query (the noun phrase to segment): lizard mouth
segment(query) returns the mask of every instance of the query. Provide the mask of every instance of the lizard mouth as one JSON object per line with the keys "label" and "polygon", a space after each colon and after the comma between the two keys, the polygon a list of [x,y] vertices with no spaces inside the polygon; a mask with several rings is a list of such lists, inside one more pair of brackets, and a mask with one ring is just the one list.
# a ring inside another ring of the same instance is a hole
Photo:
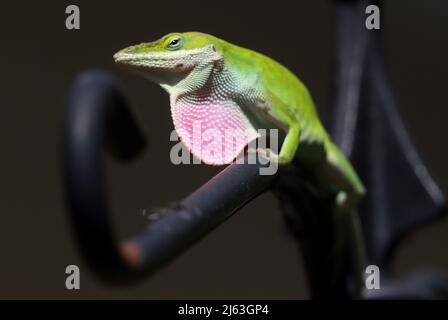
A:
{"label": "lizard mouth", "polygon": [[142,55],[140,54],[134,54],[119,52],[114,55],[114,59],[117,64],[139,71],[145,71],[165,73],[169,72],[172,73],[178,73],[187,71],[192,69],[194,67],[187,64],[179,61],[176,59],[171,59],[168,57]]}

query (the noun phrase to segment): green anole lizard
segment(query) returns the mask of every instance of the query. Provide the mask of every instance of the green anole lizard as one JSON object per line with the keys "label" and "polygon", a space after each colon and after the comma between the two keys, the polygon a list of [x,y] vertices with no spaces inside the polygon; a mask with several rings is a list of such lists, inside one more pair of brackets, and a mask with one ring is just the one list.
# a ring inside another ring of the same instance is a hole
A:
{"label": "green anole lizard", "polygon": [[[130,46],[116,53],[114,57],[116,62],[141,74],[146,78],[157,83],[169,93],[172,117],[177,134],[190,151],[205,163],[217,165],[231,163],[249,143],[259,137],[258,129],[278,128],[286,134],[278,154],[266,147],[255,151],[280,165],[290,164],[295,157],[311,173],[309,183],[318,193],[334,195],[333,216],[335,220],[336,235],[335,252],[340,258],[336,263],[340,264],[343,255],[337,253],[337,248],[349,247],[355,272],[357,294],[361,292],[363,284],[362,278],[365,259],[357,214],[357,208],[365,192],[364,187],[350,163],[339,149],[334,145],[319,119],[312,98],[303,83],[289,70],[274,60],[254,51],[237,46],[210,35],[198,32],[170,33],[157,41]],[[204,133],[212,129],[220,131],[232,130],[237,133],[237,139],[231,139],[231,146],[226,142],[214,147],[212,153],[202,151],[210,143],[210,139],[194,136],[197,124]],[[335,266],[336,274],[342,270]]]}
{"label": "green anole lizard", "polygon": [[[155,42],[144,43],[128,47],[113,55],[116,62],[140,73],[145,77],[157,83],[169,93],[173,120],[177,132],[190,151],[207,164],[225,164],[231,162],[251,140],[257,139],[257,129],[276,128],[283,130],[286,134],[278,155],[270,150],[256,150],[279,164],[289,164],[296,155],[313,173],[313,185],[323,192],[336,194],[336,208],[340,211],[349,211],[356,208],[365,191],[363,185],[349,162],[338,148],[333,144],[321,123],[308,90],[294,74],[277,62],[259,53],[232,44],[210,35],[197,32],[170,33]],[[220,154],[211,155],[200,152],[201,142],[194,144],[190,137],[197,122],[204,127],[222,130],[233,129],[245,137],[236,141],[236,147],[225,150]]]}

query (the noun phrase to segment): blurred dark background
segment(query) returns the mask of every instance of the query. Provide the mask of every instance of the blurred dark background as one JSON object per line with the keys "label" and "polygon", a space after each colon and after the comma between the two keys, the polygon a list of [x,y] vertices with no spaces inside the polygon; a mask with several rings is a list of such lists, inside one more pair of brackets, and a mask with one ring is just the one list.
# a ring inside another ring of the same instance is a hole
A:
{"label": "blurred dark background", "polygon": [[[150,139],[150,147],[143,156],[125,166],[109,160],[109,185],[116,223],[121,236],[131,235],[147,223],[142,210],[165,205],[183,197],[222,169],[204,166],[173,166],[169,160],[171,122],[167,95],[157,86],[120,70],[113,63],[112,54],[127,45],[154,40],[171,31],[202,31],[259,51],[280,61],[301,77],[308,86],[322,114],[326,113],[333,39],[331,1],[246,2],[180,1],[128,1],[122,2],[99,1],[6,3],[0,4],[1,59],[0,156],[0,298],[308,298],[307,287],[300,255],[293,240],[287,233],[275,198],[270,193],[260,196],[189,251],[153,277],[127,288],[115,288],[99,282],[85,266],[77,251],[67,219],[61,173],[61,133],[66,94],[73,79],[80,71],[93,67],[104,68],[117,75]],[[448,2],[444,1],[385,0],[380,23],[385,36],[386,58],[399,109],[414,141],[430,171],[446,193],[448,184],[448,173],[446,80],[448,72]],[[421,266],[448,271],[448,224],[446,220],[423,228],[406,239],[395,258],[394,270],[399,278]],[[65,266],[76,263],[81,269],[81,291],[65,290]],[[65,7],[76,3],[81,9],[81,30],[65,30]]]}

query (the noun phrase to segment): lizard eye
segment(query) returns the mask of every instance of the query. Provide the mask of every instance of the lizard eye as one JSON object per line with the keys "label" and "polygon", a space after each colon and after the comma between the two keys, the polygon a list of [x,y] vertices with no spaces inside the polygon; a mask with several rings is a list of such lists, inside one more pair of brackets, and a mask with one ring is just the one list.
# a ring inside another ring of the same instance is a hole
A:
{"label": "lizard eye", "polygon": [[179,37],[175,37],[177,38],[174,38],[170,40],[169,41],[167,47],[170,49],[179,49],[181,45],[181,38]]}

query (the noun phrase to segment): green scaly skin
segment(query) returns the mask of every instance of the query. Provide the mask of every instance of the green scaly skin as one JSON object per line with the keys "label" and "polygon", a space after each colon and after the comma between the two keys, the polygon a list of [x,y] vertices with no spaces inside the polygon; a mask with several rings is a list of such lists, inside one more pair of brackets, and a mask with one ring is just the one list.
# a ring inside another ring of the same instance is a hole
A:
{"label": "green scaly skin", "polygon": [[[187,104],[194,107],[205,107],[211,104],[220,105],[243,115],[253,129],[279,128],[286,134],[278,155],[269,150],[256,150],[260,153],[281,164],[289,164],[295,157],[313,173],[310,183],[323,193],[335,194],[335,217],[347,212],[346,218],[340,219],[349,222],[340,222],[337,228],[345,230],[349,228],[359,244],[349,244],[356,258],[355,267],[359,276],[363,264],[362,239],[355,236],[359,233],[356,209],[365,192],[363,185],[349,162],[340,150],[333,144],[319,119],[312,99],[306,87],[292,72],[274,60],[254,51],[234,45],[210,35],[196,32],[171,33],[156,41],[134,45],[117,52],[114,56],[115,61],[157,83],[169,93],[172,108],[182,104]],[[358,287],[362,281],[358,277]]]}

